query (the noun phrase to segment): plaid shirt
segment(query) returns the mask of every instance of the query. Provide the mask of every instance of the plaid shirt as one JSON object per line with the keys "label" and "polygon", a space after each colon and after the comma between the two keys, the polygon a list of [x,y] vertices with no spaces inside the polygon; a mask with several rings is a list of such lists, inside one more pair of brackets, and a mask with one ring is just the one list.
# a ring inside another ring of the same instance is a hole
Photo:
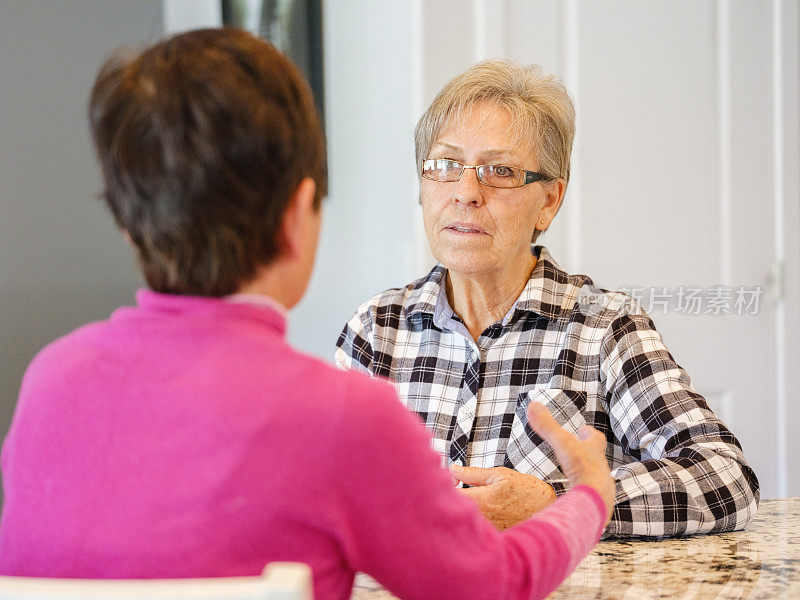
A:
{"label": "plaid shirt", "polygon": [[598,289],[585,275],[570,275],[561,270],[544,247],[536,246],[532,250],[539,259],[523,292],[506,316],[486,329],[476,342],[450,307],[444,289],[446,269],[438,264],[427,276],[403,288],[387,290],[362,305],[345,327],[337,343],[336,364],[393,381],[402,401],[420,416],[432,434],[433,448],[449,462],[478,467],[504,466],[539,477],[562,493],[569,487],[551,448],[527,425],[526,408],[531,401],[543,402],[561,425],[573,432],[587,423],[607,436],[607,457],[617,484],[616,507],[605,536],[659,536],[742,529],[756,512],[759,493],[758,479],[746,463],[739,442],[692,387],[688,374],[673,360],[650,318],[624,294]]}

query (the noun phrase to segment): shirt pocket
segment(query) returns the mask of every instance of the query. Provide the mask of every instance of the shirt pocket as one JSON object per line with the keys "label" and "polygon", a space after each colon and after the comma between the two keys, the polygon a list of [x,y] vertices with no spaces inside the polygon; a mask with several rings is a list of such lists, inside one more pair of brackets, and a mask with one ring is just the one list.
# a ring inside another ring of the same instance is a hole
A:
{"label": "shirt pocket", "polygon": [[584,413],[587,402],[587,392],[552,388],[534,388],[518,394],[504,465],[521,472],[533,475],[551,484],[559,494],[568,487],[568,480],[560,469],[552,446],[532,430],[528,423],[527,408],[531,402],[539,402],[544,405],[559,424],[569,432],[575,434],[581,426],[586,424]]}

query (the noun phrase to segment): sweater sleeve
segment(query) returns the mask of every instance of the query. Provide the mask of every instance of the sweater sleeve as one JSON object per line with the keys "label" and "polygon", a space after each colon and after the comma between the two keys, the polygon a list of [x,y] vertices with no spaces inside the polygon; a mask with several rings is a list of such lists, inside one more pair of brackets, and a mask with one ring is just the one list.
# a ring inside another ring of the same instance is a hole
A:
{"label": "sweater sleeve", "polygon": [[333,471],[342,475],[330,484],[338,489],[334,513],[340,543],[351,569],[368,573],[395,595],[405,598],[527,598],[543,598],[552,592],[599,540],[605,520],[604,504],[596,490],[580,485],[526,522],[501,533],[482,517],[472,501],[458,493],[448,473],[441,468],[438,456],[430,449],[428,433],[403,407],[388,384],[358,378],[356,389],[349,390],[339,432]]}

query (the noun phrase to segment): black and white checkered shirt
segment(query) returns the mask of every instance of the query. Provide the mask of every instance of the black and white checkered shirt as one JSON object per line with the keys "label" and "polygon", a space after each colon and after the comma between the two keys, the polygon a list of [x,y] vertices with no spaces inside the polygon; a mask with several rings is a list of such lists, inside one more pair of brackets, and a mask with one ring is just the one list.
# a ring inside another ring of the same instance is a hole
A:
{"label": "black and white checkered shirt", "polygon": [[404,404],[419,415],[433,435],[433,447],[448,462],[481,467],[504,466],[537,476],[562,493],[568,484],[556,461],[552,448],[527,425],[526,406],[534,400],[545,404],[560,424],[573,432],[586,423],[600,430],[607,438],[607,456],[617,482],[616,509],[605,536],[659,536],[742,529],[758,509],[759,485],[754,473],[746,463],[739,442],[692,387],[689,376],[672,358],[650,318],[625,295],[596,288],[589,277],[564,273],[543,246],[535,246],[538,261],[523,292],[505,317],[485,330],[476,342],[450,307],[444,289],[445,268],[438,264],[427,276],[403,288],[387,290],[364,303],[345,327],[337,343],[336,360],[339,366],[358,370],[393,381]]}

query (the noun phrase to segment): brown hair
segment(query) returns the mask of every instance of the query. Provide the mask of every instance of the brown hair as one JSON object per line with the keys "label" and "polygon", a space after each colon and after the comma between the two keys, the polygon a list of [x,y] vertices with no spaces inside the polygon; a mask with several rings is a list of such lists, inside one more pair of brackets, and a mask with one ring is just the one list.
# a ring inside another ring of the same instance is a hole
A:
{"label": "brown hair", "polygon": [[159,292],[213,296],[229,295],[255,276],[257,267],[273,260],[279,252],[278,231],[290,196],[304,177],[313,177],[317,186],[316,206],[327,191],[325,144],[311,91],[296,67],[270,44],[243,31],[227,28],[193,31],[175,36],[131,56],[116,55],[103,66],[92,90],[89,108],[90,126],[105,182],[104,196],[119,226],[127,232],[135,245],[149,286]]}

